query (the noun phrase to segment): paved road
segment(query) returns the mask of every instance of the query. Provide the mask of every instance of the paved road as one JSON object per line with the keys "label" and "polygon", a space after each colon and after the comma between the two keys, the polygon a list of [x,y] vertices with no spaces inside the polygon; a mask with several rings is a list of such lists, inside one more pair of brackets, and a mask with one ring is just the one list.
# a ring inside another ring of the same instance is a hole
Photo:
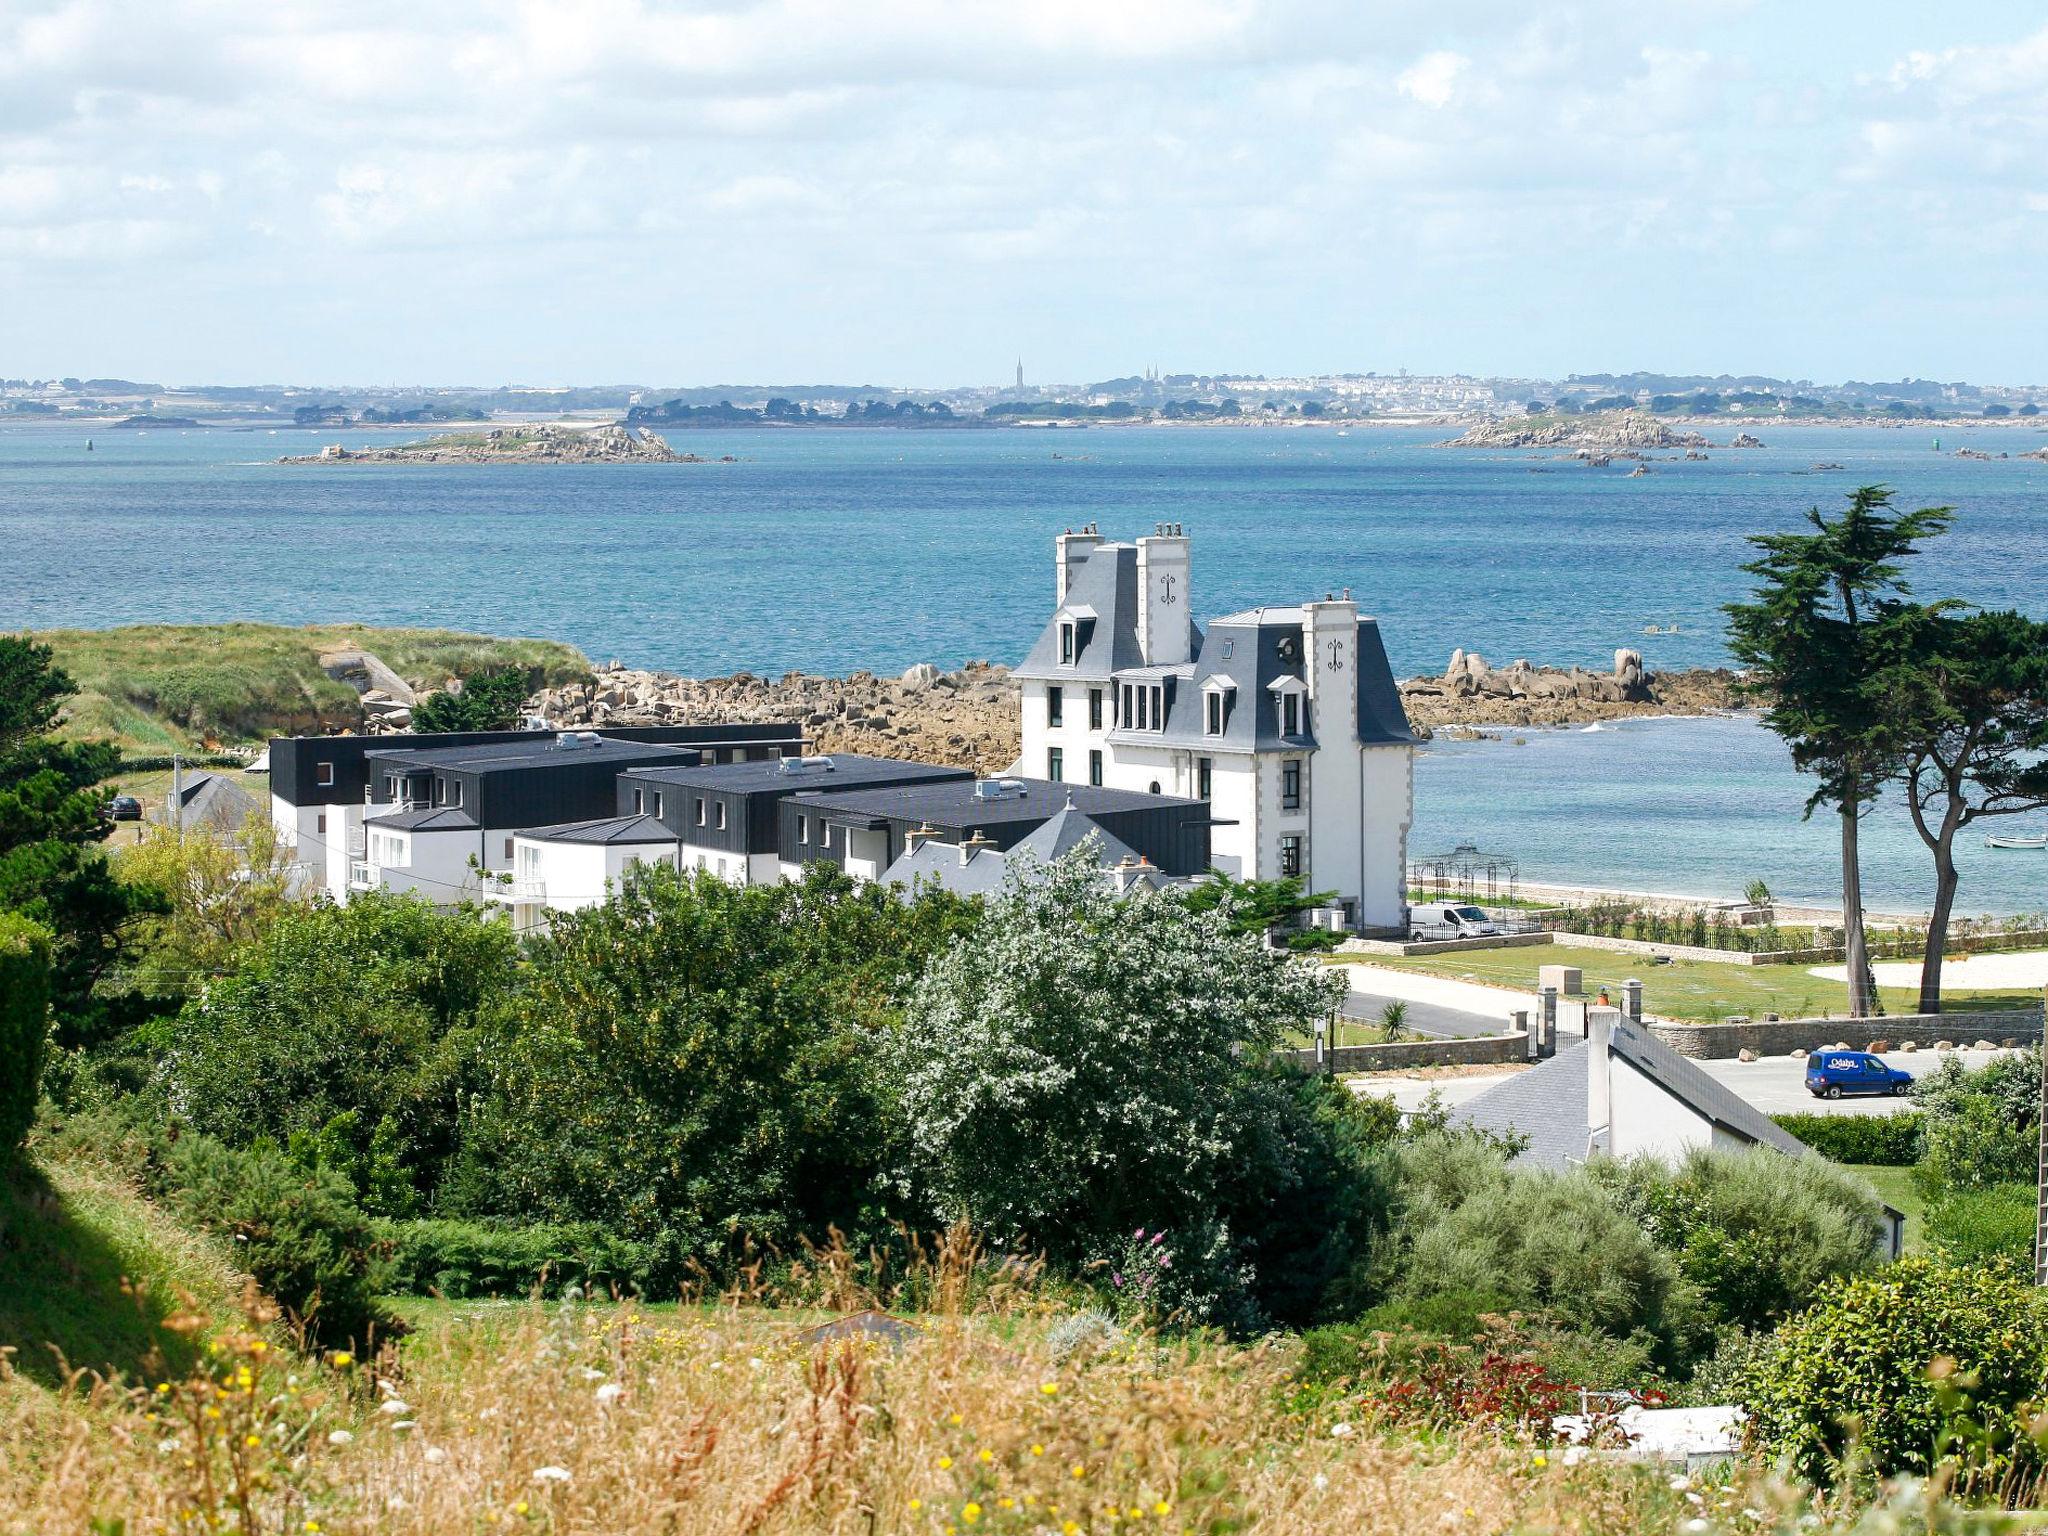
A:
{"label": "paved road", "polygon": [[[1506,1014],[1493,1017],[1467,1012],[1435,1003],[1410,999],[1406,1001],[1405,1028],[1421,1035],[1439,1038],[1461,1038],[1497,1035],[1507,1028]],[[1388,1004],[1396,999],[1386,995],[1352,991],[1339,1010],[1345,1017],[1377,1023]]]}
{"label": "paved road", "polygon": [[[1809,1113],[1840,1115],[1891,1115],[1914,1107],[1911,1098],[1847,1098],[1831,1101],[1812,1097],[1803,1086],[1805,1062],[1784,1056],[1745,1063],[1731,1059],[1698,1063],[1705,1070],[1766,1114]],[[1353,1091],[1391,1098],[1405,1110],[1418,1110],[1433,1091],[1453,1107],[1491,1088],[1518,1069],[1435,1077],[1389,1073],[1353,1076],[1347,1080]],[[1965,1050],[1948,1053],[1890,1053],[1882,1059],[1917,1078],[1938,1070],[1942,1060],[1952,1055],[1974,1070],[2002,1052]]]}

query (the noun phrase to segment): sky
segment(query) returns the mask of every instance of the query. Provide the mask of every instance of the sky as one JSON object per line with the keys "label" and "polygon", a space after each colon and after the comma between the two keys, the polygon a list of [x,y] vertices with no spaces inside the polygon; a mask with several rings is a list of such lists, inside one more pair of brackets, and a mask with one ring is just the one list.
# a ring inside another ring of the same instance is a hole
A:
{"label": "sky", "polygon": [[1138,372],[1452,371],[1549,378],[1594,371],[1757,372],[1789,378],[2048,381],[2048,8],[2015,0],[1431,0],[526,0],[0,0],[0,376],[120,376],[166,383],[999,383],[1021,358],[1030,379],[1080,381]]}

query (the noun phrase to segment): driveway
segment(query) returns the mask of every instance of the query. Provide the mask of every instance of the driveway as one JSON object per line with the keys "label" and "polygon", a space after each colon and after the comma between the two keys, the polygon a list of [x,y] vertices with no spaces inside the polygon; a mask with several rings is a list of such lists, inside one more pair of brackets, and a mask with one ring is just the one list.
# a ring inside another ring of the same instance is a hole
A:
{"label": "driveway", "polygon": [[1446,1039],[1494,1035],[1508,1029],[1510,1012],[1533,1007],[1528,995],[1498,988],[1389,968],[1352,963],[1341,966],[1352,989],[1340,1010],[1349,1017],[1376,1020],[1387,1003],[1398,999],[1408,1004],[1407,1026],[1422,1034]]}

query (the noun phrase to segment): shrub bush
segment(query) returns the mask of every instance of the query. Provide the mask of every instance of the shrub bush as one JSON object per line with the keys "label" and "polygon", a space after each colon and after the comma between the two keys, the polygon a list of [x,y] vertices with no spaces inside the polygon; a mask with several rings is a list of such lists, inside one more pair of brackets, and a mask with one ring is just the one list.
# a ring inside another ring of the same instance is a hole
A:
{"label": "shrub bush", "polygon": [[2025,1277],[2031,1277],[2037,1215],[2035,1186],[2030,1183],[2006,1183],[1971,1189],[1953,1189],[1930,1203],[1926,1213],[1927,1241],[1953,1262],[2003,1268]]}
{"label": "shrub bush", "polygon": [[1980,1096],[1963,1101],[1956,1111],[1930,1115],[1923,1137],[1924,1153],[1917,1178],[1929,1195],[2024,1181],[2036,1176],[2038,1155],[2036,1131],[2013,1126],[1990,1097]]}
{"label": "shrub bush", "polygon": [[1739,1400],[1749,1415],[1748,1433],[1757,1449],[1789,1458],[1802,1475],[1819,1482],[1836,1480],[1852,1448],[1878,1475],[1931,1472],[1938,1459],[1957,1462],[1965,1489],[1987,1490],[2011,1473],[2039,1466],[2039,1454],[2028,1434],[2048,1362],[2048,1304],[2019,1277],[1922,1258],[1909,1258],[1849,1281],[1801,1316],[1783,1325],[1742,1376]]}
{"label": "shrub bush", "polygon": [[596,1224],[508,1225],[477,1221],[423,1220],[386,1223],[381,1232],[391,1251],[390,1284],[397,1291],[457,1298],[526,1296],[543,1289],[557,1295],[570,1286],[594,1292],[638,1293],[645,1288],[652,1268],[648,1248],[614,1235]]}
{"label": "shrub bush", "polygon": [[1920,1159],[1924,1115],[1918,1111],[1889,1115],[1855,1115],[1785,1114],[1772,1117],[1779,1126],[1835,1163],[1893,1167],[1911,1166]]}
{"label": "shrub bush", "polygon": [[0,1163],[10,1162],[34,1120],[49,1030],[51,935],[47,929],[17,914],[0,913]]}
{"label": "shrub bush", "polygon": [[237,1150],[203,1135],[187,1135],[171,1143],[158,1171],[172,1209],[189,1222],[229,1239],[237,1261],[313,1343],[366,1348],[374,1338],[402,1331],[377,1301],[389,1277],[386,1249],[369,1217],[356,1205],[348,1182],[330,1171],[303,1169],[267,1143]]}

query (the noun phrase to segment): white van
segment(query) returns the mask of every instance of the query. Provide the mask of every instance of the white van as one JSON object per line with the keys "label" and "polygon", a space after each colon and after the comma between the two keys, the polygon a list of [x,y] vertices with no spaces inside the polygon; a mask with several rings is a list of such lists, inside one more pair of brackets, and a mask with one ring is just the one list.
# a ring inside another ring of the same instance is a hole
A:
{"label": "white van", "polygon": [[1411,938],[1416,940],[1497,936],[1500,930],[1481,908],[1469,904],[1455,903],[1432,903],[1410,907]]}

